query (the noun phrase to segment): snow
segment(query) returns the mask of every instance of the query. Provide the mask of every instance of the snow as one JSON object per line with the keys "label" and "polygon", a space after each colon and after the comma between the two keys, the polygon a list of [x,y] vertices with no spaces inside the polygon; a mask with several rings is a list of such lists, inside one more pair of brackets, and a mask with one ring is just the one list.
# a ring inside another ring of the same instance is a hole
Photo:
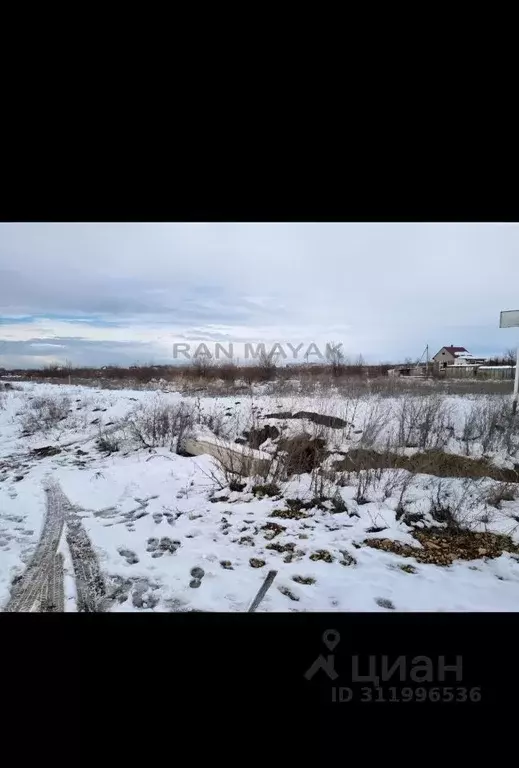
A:
{"label": "snow", "polygon": [[65,612],[77,612],[77,593],[72,561],[68,545],[66,541],[66,533],[64,528],[58,549],[58,552],[63,555],[64,578],[64,608]]}
{"label": "snow", "polygon": [[[255,396],[195,397],[147,391],[105,390],[43,384],[21,384],[21,390],[5,393],[0,411],[0,607],[6,604],[12,579],[23,572],[36,546],[45,514],[45,480],[52,475],[74,505],[91,540],[107,582],[116,577],[144,584],[155,599],[136,606],[130,595],[109,607],[113,611],[246,611],[270,569],[278,574],[257,611],[385,611],[376,601],[384,597],[399,611],[519,611],[519,562],[507,553],[494,560],[457,561],[447,567],[434,566],[361,544],[367,539],[390,539],[420,548],[410,527],[396,517],[398,493],[384,494],[383,485],[391,471],[384,472],[377,487],[371,490],[369,503],[357,505],[355,481],[338,490],[350,512],[335,512],[327,502],[325,509],[309,508],[300,519],[270,516],[286,506],[282,498],[254,496],[250,483],[243,493],[215,485],[216,461],[208,455],[189,457],[173,454],[168,448],[144,449],[131,443],[126,417],[139,406],[152,404],[157,397],[173,403],[188,402],[219,421],[223,435],[212,436],[206,427],[197,429],[204,440],[232,440],[251,423],[283,425],[286,437],[316,428],[334,450],[346,450],[361,443],[357,428],[365,430],[374,406],[384,422],[376,441],[380,446],[395,426],[394,415],[400,403],[390,398],[298,397],[274,397],[256,392]],[[20,415],[30,404],[29,397],[70,397],[71,408],[67,418],[45,433],[21,436]],[[349,425],[341,430],[319,427],[301,419],[260,419],[262,414],[303,410],[342,417]],[[519,543],[513,516],[519,514],[519,502],[511,501],[496,510],[488,529],[508,533]],[[410,510],[429,513],[428,493],[435,478],[418,474],[409,492]],[[71,559],[64,535],[60,544],[65,570],[65,611],[76,611],[76,596]],[[301,475],[282,485],[284,499],[310,499],[314,495],[310,475]],[[474,398],[446,397],[445,404],[450,411],[454,428],[458,433]],[[99,434],[113,428],[121,438],[121,450],[107,456],[95,447]],[[59,454],[42,458],[28,455],[30,450],[50,445],[62,448]],[[463,479],[443,481],[454,498],[462,498]],[[295,558],[285,563],[285,555],[268,546],[294,544]],[[286,529],[273,539],[265,538],[264,525],[274,522]],[[462,453],[460,438],[452,437],[445,450]],[[194,567],[205,571],[198,587],[190,586]],[[170,540],[172,549],[154,549],[149,540]],[[510,458],[496,451],[495,464],[510,465]],[[310,559],[320,550],[326,550],[332,561]],[[250,567],[251,558],[265,562],[260,568]],[[411,574],[398,567],[411,564],[417,571]],[[261,450],[269,458],[269,442]],[[304,585],[294,577],[313,580]]]}

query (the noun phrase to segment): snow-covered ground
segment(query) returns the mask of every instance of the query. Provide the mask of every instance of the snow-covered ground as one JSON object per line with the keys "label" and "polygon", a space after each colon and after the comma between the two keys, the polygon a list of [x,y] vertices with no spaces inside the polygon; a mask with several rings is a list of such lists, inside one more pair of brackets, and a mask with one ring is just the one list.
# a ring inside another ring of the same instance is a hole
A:
{"label": "snow-covered ground", "polygon": [[[13,579],[22,574],[38,542],[45,514],[45,483],[52,476],[77,510],[97,555],[106,582],[113,596],[106,611],[246,611],[270,569],[278,573],[258,610],[265,611],[512,611],[519,610],[519,562],[516,555],[505,552],[499,557],[454,562],[447,566],[433,565],[363,545],[370,538],[384,538],[419,547],[410,527],[396,514],[402,487],[390,479],[399,470],[382,471],[359,504],[357,477],[350,476],[324,494],[334,499],[315,507],[306,503],[299,516],[286,516],[287,498],[309,502],[315,495],[315,477],[303,473],[279,484],[279,493],[267,497],[253,493],[250,480],[242,491],[231,491],[212,456],[178,456],[171,445],[149,448],[137,439],[127,418],[143,407],[151,412],[163,403],[185,403],[195,415],[195,435],[233,440],[252,427],[276,424],[285,437],[305,432],[326,440],[330,453],[325,467],[353,447],[381,448],[412,422],[401,417],[402,400],[371,396],[348,400],[338,395],[318,398],[271,397],[258,388],[254,394],[218,398],[146,391],[110,390],[22,383],[19,390],[0,393],[0,609],[6,605]],[[497,466],[513,468],[515,445],[501,446],[499,434],[486,446],[466,426],[475,398],[450,396],[442,401],[442,451],[477,457],[485,455]],[[511,499],[491,508],[481,499],[495,481],[482,479],[468,489],[463,478],[443,479],[443,490],[469,513],[473,530],[507,533],[519,545],[519,502]],[[426,525],[436,477],[417,474],[406,493],[407,511],[422,511]],[[296,413],[304,410],[334,416],[346,422],[340,429],[317,425],[305,418],[265,418],[266,414]],[[64,555],[66,611],[76,611],[76,594],[71,561],[64,535],[59,549]],[[33,406],[41,397],[65,401],[63,419],[37,423],[43,411]],[[412,427],[399,452],[409,456],[419,450]],[[116,442],[117,451],[99,450],[98,439]],[[30,451],[49,446],[60,452],[40,457]],[[422,448],[437,448],[437,440],[431,432]],[[260,447],[267,452],[275,445],[271,438]],[[480,397],[479,406],[483,414],[486,400]]]}

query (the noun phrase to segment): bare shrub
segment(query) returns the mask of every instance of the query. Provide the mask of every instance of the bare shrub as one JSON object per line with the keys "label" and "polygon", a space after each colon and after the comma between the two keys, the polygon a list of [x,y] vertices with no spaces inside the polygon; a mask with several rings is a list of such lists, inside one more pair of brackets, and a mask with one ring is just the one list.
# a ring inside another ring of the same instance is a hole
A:
{"label": "bare shrub", "polygon": [[193,357],[192,362],[192,368],[196,376],[200,378],[207,378],[215,367],[212,358],[207,354],[198,354]]}
{"label": "bare shrub", "polygon": [[487,398],[480,414],[483,432],[481,439],[481,443],[484,453],[490,450],[497,450],[502,446],[506,433],[510,428],[513,422],[513,416],[511,404],[501,400],[490,400]]}
{"label": "bare shrub", "polygon": [[437,395],[432,395],[427,397],[413,398],[405,395],[397,407],[398,437],[398,445],[402,447],[416,447],[422,450],[431,449],[442,449],[446,444],[452,431],[452,426],[450,420],[450,414],[443,399]]}
{"label": "bare shrub", "polygon": [[430,513],[435,522],[446,525],[448,529],[469,530],[478,524],[477,509],[481,506],[484,496],[482,489],[483,480],[475,480],[468,478],[464,478],[460,485],[454,485],[440,478],[433,486],[433,490],[430,497],[431,504]]}
{"label": "bare shrub", "polygon": [[319,495],[318,490],[326,482],[330,487],[330,481],[326,473],[321,470],[321,464],[326,455],[324,439],[302,434],[294,437],[280,440],[271,453],[262,450],[261,459],[253,451],[244,446],[242,451],[238,450],[238,446],[232,449],[223,443],[216,450],[215,455],[219,471],[219,478],[213,472],[209,475],[222,487],[235,483],[239,477],[250,476],[256,485],[272,485],[278,487],[286,482],[294,475],[309,473],[311,477],[311,485],[314,490],[314,495]]}
{"label": "bare shrub", "polygon": [[195,416],[193,407],[184,402],[171,404],[158,398],[149,406],[141,406],[128,417],[128,422],[134,435],[145,448],[167,447],[172,451],[175,444],[177,453],[181,451],[185,440],[192,432],[195,421]]}
{"label": "bare shrub", "polygon": [[5,407],[6,398],[5,394],[1,391],[0,392],[0,410],[4,409]]}
{"label": "bare shrub", "polygon": [[219,365],[217,369],[217,373],[219,377],[224,381],[230,384],[234,384],[238,376],[238,365],[232,360],[227,361],[222,361]]}
{"label": "bare shrub", "polygon": [[373,484],[374,478],[373,470],[369,469],[361,470],[357,473],[357,485],[354,499],[359,504],[366,504],[369,500],[367,496],[369,490]]}
{"label": "bare shrub", "polygon": [[105,453],[110,454],[120,451],[120,440],[115,435],[111,434],[101,434],[101,432],[97,442],[97,446],[100,451]]}
{"label": "bare shrub", "polygon": [[268,391],[264,393],[272,396],[283,397],[302,395],[314,394],[316,389],[316,382],[305,379],[300,380],[294,379],[289,379],[277,378],[271,382]]}
{"label": "bare shrub", "polygon": [[[400,491],[396,509],[396,518],[404,517],[405,521],[406,517],[405,505],[407,501],[407,494],[414,481],[414,476],[409,472],[405,472],[405,474],[399,476],[398,482],[396,488]],[[388,490],[392,493],[393,489],[391,486]]]}
{"label": "bare shrub", "polygon": [[236,427],[234,421],[230,420],[227,416],[224,408],[220,406],[214,406],[210,412],[202,410],[199,397],[197,399],[195,407],[196,420],[198,424],[205,426],[217,437],[227,438],[230,437]]}
{"label": "bare shrub", "polygon": [[513,501],[517,498],[518,492],[517,484],[496,482],[489,487],[484,495],[484,499],[487,504],[497,509],[500,509],[503,501]]}
{"label": "bare shrub", "polygon": [[245,477],[253,478],[253,484],[258,486],[273,485],[279,480],[279,472],[277,459],[274,454],[258,460],[252,450],[244,447],[240,450],[239,445],[231,448],[223,443],[216,445],[213,455],[216,461],[216,467],[206,472],[219,488],[223,490],[227,485],[231,490],[242,486],[241,479]]}
{"label": "bare shrub", "polygon": [[315,499],[322,500],[332,498],[335,511],[342,511],[342,505],[346,508],[337,487],[337,473],[333,470],[325,470],[320,466],[316,466],[311,473],[311,480],[310,487],[312,495]]}
{"label": "bare shrub", "polygon": [[443,398],[435,395],[425,398],[422,402],[422,411],[419,426],[418,424],[419,440],[419,448],[423,450],[439,450],[444,448],[454,431],[450,416],[450,410],[447,406]]}
{"label": "bare shrub", "polygon": [[391,417],[391,408],[386,404],[377,398],[370,400],[366,410],[362,424],[362,434],[359,443],[362,447],[369,448],[373,446],[386,426],[387,426]]}
{"label": "bare shrub", "polygon": [[258,362],[258,366],[262,380],[271,381],[276,375],[277,363],[277,358],[273,349],[268,352],[263,348],[260,352]]}
{"label": "bare shrub", "polygon": [[55,397],[49,396],[41,396],[33,398],[28,404],[21,417],[21,425],[24,434],[29,435],[34,434],[40,431],[44,432],[57,426],[68,418],[70,411],[71,401],[69,397],[64,395]]}
{"label": "bare shrub", "polygon": [[513,454],[517,451],[517,446],[519,419],[514,415],[511,402],[500,398],[486,397],[474,400],[469,411],[465,416],[461,438],[465,445],[465,451],[468,456],[474,444],[480,443],[483,453],[505,449],[508,453]]}
{"label": "bare shrub", "polygon": [[465,447],[465,454],[469,456],[471,452],[471,448],[476,441],[481,439],[483,434],[482,411],[482,403],[478,401],[474,401],[471,406],[470,410],[464,414],[463,427],[461,437]]}
{"label": "bare shrub", "polygon": [[405,469],[392,469],[387,471],[386,471],[384,476],[385,480],[383,484],[383,495],[386,499],[392,496],[397,492],[400,492],[399,499],[399,506],[402,506],[404,499],[405,493],[413,482],[413,475]]}

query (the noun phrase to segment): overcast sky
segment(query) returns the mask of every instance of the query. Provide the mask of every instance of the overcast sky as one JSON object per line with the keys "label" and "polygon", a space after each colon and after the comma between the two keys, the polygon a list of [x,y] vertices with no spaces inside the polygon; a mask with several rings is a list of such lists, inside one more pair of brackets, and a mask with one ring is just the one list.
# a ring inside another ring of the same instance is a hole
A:
{"label": "overcast sky", "polygon": [[239,352],[245,341],[287,344],[341,342],[346,353],[373,362],[419,358],[428,342],[433,355],[442,345],[457,344],[476,354],[498,353],[519,343],[519,329],[499,330],[499,310],[519,308],[519,226],[515,224],[280,224],[201,224],[92,224],[0,224],[0,366],[32,366],[69,360],[76,364],[172,362],[172,343],[234,342]]}

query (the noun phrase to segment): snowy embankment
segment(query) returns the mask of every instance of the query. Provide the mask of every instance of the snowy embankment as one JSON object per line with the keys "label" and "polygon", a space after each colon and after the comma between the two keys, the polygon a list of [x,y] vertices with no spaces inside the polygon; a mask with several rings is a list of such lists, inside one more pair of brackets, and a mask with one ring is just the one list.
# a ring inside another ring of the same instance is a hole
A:
{"label": "snowy embankment", "polygon": [[[258,611],[519,610],[519,563],[515,552],[505,551],[493,558],[480,546],[481,556],[440,565],[367,545],[372,540],[386,540],[423,551],[414,532],[443,524],[438,514],[457,514],[472,531],[504,533],[519,545],[519,506],[510,485],[486,478],[435,477],[433,472],[413,475],[395,466],[336,473],[333,465],[352,449],[410,456],[425,450],[488,460],[489,465],[514,469],[517,436],[501,428],[481,428],[494,417],[489,410],[503,398],[448,397],[434,403],[427,398],[275,398],[263,395],[208,398],[169,393],[27,384],[0,396],[0,606],[5,606],[13,580],[22,573],[36,546],[45,513],[45,481],[52,475],[75,506],[96,552],[105,580],[108,598],[104,610],[123,611],[157,610],[246,611],[270,569],[278,572]],[[288,447],[301,433],[325,446],[319,467],[264,480],[232,477],[210,455],[186,456],[175,453],[181,435],[213,442],[243,440],[244,430],[250,445],[260,439],[262,455],[279,457],[280,439]],[[66,610],[75,610],[74,582],[65,542]],[[331,427],[316,415],[332,416]]]}

